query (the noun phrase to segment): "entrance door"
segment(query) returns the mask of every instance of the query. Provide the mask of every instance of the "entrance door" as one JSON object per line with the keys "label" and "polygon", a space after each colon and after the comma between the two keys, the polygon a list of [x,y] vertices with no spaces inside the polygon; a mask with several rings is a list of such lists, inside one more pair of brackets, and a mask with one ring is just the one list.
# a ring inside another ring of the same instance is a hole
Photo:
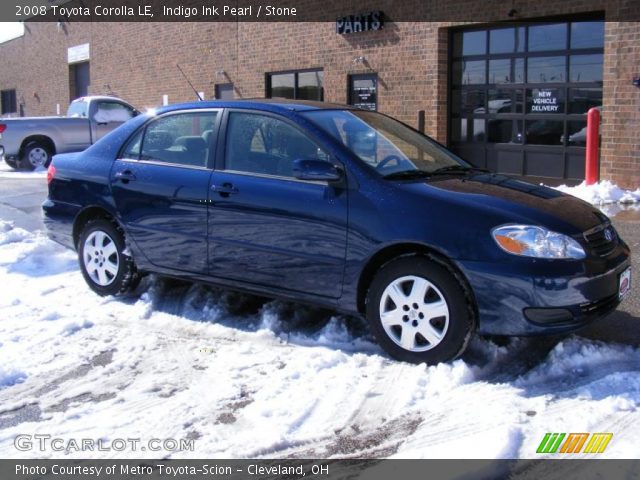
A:
{"label": "entrance door", "polygon": [[535,177],[566,179],[584,179],[586,116],[588,109],[602,106],[604,22],[599,20],[521,23],[515,25],[454,31],[451,35],[450,148],[471,163],[497,172]]}
{"label": "entrance door", "polygon": [[72,87],[71,92],[72,100],[81,97],[87,96],[90,83],[90,62],[82,62],[71,65],[72,82]]}

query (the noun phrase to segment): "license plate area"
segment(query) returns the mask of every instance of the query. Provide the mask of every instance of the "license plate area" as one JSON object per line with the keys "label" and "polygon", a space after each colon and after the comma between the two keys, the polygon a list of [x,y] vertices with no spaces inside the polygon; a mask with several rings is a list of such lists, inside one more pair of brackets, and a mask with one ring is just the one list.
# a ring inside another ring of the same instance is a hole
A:
{"label": "license plate area", "polygon": [[619,299],[621,300],[627,295],[628,295],[631,290],[631,267],[629,267],[620,274],[619,281]]}

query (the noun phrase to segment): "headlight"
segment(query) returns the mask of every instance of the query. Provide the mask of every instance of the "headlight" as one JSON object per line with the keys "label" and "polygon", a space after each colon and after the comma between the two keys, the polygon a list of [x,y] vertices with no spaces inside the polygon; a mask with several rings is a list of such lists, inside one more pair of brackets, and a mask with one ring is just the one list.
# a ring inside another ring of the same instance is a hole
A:
{"label": "headlight", "polygon": [[526,225],[509,225],[496,228],[492,230],[492,236],[500,248],[509,253],[522,256],[551,259],[582,259],[586,257],[584,250],[577,241],[565,235],[550,231],[542,227]]}

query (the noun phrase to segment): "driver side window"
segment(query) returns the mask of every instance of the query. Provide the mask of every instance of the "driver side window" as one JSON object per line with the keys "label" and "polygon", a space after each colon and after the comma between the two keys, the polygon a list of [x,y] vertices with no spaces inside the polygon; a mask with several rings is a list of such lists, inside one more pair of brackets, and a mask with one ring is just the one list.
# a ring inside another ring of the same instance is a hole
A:
{"label": "driver side window", "polygon": [[329,156],[318,145],[299,130],[285,122],[271,116],[251,113],[237,112],[230,112],[226,138],[226,169],[235,171],[289,177],[293,177],[293,162],[299,159],[312,160],[328,160]]}

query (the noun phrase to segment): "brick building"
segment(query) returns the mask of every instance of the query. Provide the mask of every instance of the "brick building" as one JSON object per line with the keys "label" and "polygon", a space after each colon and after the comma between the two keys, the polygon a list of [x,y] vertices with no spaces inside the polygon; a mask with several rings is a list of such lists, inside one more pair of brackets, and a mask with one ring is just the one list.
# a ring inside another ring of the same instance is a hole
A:
{"label": "brick building", "polygon": [[454,0],[432,4],[433,8],[477,10],[479,22],[395,22],[386,18],[381,28],[372,24],[349,27],[338,33],[336,22],[258,23],[254,22],[128,23],[70,22],[26,23],[24,36],[0,44],[0,85],[3,115],[49,115],[64,112],[70,99],[88,93],[114,93],[140,108],[195,99],[195,95],[176,65],[180,66],[195,88],[207,98],[283,96],[357,104],[395,116],[434,137],[476,165],[552,183],[584,179],[586,111],[592,107],[602,107],[600,176],[627,187],[640,187],[640,89],[634,82],[640,75],[640,25],[636,0],[571,0],[560,2],[517,0],[510,9],[506,2]]}

